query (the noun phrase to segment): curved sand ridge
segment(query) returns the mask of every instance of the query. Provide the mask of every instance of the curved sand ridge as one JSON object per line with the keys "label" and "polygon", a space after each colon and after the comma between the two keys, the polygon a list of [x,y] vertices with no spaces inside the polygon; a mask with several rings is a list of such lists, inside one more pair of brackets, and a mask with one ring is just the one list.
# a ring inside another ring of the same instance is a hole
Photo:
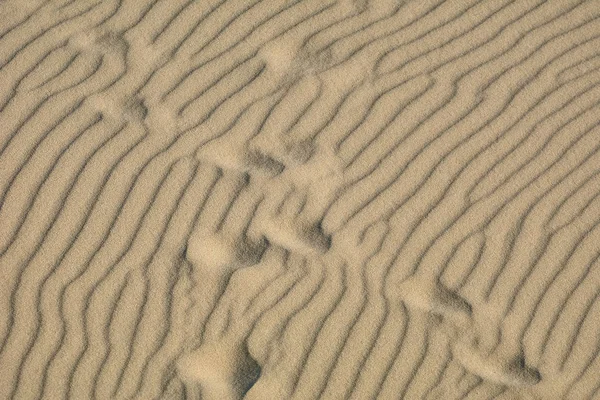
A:
{"label": "curved sand ridge", "polygon": [[12,1],[0,2],[0,272],[0,399],[600,399],[600,3],[595,0],[358,1],[218,0]]}

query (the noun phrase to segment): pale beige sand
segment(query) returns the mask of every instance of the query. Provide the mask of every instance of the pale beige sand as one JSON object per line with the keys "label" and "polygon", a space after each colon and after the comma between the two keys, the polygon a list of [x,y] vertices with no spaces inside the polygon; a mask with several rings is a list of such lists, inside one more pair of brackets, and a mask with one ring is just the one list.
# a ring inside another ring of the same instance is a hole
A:
{"label": "pale beige sand", "polygon": [[596,0],[297,0],[2,0],[0,10],[0,399],[242,399],[600,399],[600,2]]}

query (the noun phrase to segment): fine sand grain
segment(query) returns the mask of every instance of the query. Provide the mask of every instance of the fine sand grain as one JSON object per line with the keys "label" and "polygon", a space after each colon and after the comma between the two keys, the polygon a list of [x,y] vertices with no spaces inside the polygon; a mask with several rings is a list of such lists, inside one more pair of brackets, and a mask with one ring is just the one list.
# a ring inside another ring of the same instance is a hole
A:
{"label": "fine sand grain", "polygon": [[285,400],[453,399],[600,400],[600,0],[0,0],[0,399],[122,399]]}

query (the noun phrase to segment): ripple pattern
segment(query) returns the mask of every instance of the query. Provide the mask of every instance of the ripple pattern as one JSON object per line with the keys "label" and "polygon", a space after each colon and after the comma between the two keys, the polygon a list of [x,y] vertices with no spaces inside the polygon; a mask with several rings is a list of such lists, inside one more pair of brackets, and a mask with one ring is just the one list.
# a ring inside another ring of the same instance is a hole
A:
{"label": "ripple pattern", "polygon": [[297,399],[542,399],[600,399],[600,3],[596,0],[106,0],[0,1],[0,387],[0,399]]}

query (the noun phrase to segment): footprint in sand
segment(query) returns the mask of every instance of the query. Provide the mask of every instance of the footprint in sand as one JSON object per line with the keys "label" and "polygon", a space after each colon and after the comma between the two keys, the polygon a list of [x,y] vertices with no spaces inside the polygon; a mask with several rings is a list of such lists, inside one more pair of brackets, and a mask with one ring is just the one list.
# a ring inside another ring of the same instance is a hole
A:
{"label": "footprint in sand", "polygon": [[439,326],[451,339],[451,347],[453,356],[468,371],[484,379],[497,383],[516,387],[536,385],[541,379],[540,374],[536,369],[526,365],[524,357],[521,353],[511,357],[491,355],[487,356],[478,348],[475,334],[476,330],[472,316],[473,310],[469,302],[457,293],[438,282],[412,277],[403,282],[398,290],[399,295],[403,302],[409,307],[420,309],[433,314],[439,317]]}
{"label": "footprint in sand", "polygon": [[177,370],[185,385],[196,385],[200,386],[203,400],[235,400],[243,398],[260,376],[261,368],[249,353],[245,345],[237,340],[224,339],[226,340],[213,343],[205,343],[197,350],[180,358],[177,363]]}
{"label": "footprint in sand", "polygon": [[239,238],[228,237],[224,235],[204,233],[200,233],[188,241],[186,252],[186,258],[194,264],[204,266],[207,271],[212,271],[218,273],[245,267],[256,264],[260,261],[268,245],[268,241],[263,238],[257,240],[253,240],[247,237]]}

